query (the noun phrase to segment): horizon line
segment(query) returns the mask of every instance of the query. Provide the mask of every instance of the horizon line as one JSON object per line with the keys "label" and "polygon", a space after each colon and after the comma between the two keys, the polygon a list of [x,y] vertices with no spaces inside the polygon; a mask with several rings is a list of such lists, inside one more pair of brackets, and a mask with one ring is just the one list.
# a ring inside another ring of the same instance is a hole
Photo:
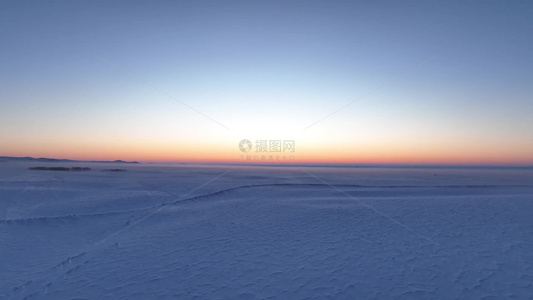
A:
{"label": "horizon line", "polygon": [[396,163],[368,163],[348,162],[344,163],[334,162],[265,162],[253,161],[249,162],[227,161],[178,161],[180,160],[164,161],[136,160],[133,161],[120,159],[80,159],[58,158],[43,157],[21,156],[0,156],[0,162],[6,162],[1,159],[14,160],[39,161],[50,160],[49,162],[74,162],[97,163],[127,163],[150,164],[162,164],[215,165],[253,166],[266,166],[277,167],[281,166],[294,167],[345,167],[392,168],[517,168],[526,169],[533,168],[533,163],[513,163],[509,164],[487,163],[404,163],[400,162]]}

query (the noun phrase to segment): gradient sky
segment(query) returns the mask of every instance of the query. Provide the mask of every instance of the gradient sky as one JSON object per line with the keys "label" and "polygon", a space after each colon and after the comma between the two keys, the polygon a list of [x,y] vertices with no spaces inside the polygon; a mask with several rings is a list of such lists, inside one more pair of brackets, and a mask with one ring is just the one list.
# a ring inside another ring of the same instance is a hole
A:
{"label": "gradient sky", "polygon": [[116,1],[112,3],[93,1],[0,1],[0,155],[71,158],[76,159],[119,159],[149,161],[240,161],[243,153],[238,150],[239,140],[295,140],[295,162],[533,164],[533,3],[529,1],[406,1],[377,2],[355,1]]}

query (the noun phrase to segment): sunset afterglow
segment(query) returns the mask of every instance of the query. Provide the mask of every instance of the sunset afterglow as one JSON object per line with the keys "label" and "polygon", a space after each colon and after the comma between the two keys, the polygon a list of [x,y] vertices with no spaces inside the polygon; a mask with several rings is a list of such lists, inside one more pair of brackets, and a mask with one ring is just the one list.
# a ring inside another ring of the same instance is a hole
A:
{"label": "sunset afterglow", "polygon": [[[281,5],[268,2],[183,2],[131,3],[126,7],[116,3],[74,2],[61,3],[35,3],[23,6],[10,2],[1,3],[2,34],[2,89],[0,117],[0,156],[24,156],[78,159],[195,162],[244,162],[237,144],[242,140],[295,140],[294,163],[496,164],[533,165],[533,125],[531,28],[525,25],[530,15],[525,1],[508,7],[504,2],[464,3],[436,3],[430,7],[421,2],[398,3],[350,2],[294,2]],[[245,155],[263,155],[253,150]]]}

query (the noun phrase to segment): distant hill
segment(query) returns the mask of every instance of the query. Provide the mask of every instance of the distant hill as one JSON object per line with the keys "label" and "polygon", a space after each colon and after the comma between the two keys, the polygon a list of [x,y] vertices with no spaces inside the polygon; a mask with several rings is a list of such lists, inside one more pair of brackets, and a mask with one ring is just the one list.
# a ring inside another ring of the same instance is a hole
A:
{"label": "distant hill", "polygon": [[132,161],[130,162],[121,160],[109,161],[98,161],[76,160],[64,159],[44,158],[22,157],[18,157],[0,156],[0,161],[26,161],[47,162],[77,162],[98,163],[115,163],[132,164],[136,164],[140,163],[136,161]]}

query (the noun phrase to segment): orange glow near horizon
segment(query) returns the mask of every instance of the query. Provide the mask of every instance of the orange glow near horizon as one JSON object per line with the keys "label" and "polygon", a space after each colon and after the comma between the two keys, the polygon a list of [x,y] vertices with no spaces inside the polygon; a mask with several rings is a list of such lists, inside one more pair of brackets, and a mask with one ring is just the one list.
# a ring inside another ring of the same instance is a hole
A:
{"label": "orange glow near horizon", "polygon": [[[23,156],[55,158],[82,160],[118,160],[148,162],[235,163],[268,163],[337,164],[483,164],[506,165],[533,165],[532,154],[525,149],[484,148],[484,151],[470,147],[463,146],[447,147],[414,145],[370,145],[351,147],[339,145],[330,147],[305,144],[296,146],[294,153],[257,153],[252,150],[246,154],[239,150],[236,143],[220,145],[206,143],[193,146],[189,145],[144,143],[142,142],[123,144],[119,146],[103,143],[90,145],[81,144],[58,147],[52,144],[41,144],[39,148],[22,145],[19,149],[10,149],[0,155],[7,156]],[[269,155],[280,155],[279,159],[268,160]],[[261,159],[261,155],[266,155],[265,160]],[[287,160],[281,160],[284,155]],[[290,154],[294,158],[289,160]]]}

